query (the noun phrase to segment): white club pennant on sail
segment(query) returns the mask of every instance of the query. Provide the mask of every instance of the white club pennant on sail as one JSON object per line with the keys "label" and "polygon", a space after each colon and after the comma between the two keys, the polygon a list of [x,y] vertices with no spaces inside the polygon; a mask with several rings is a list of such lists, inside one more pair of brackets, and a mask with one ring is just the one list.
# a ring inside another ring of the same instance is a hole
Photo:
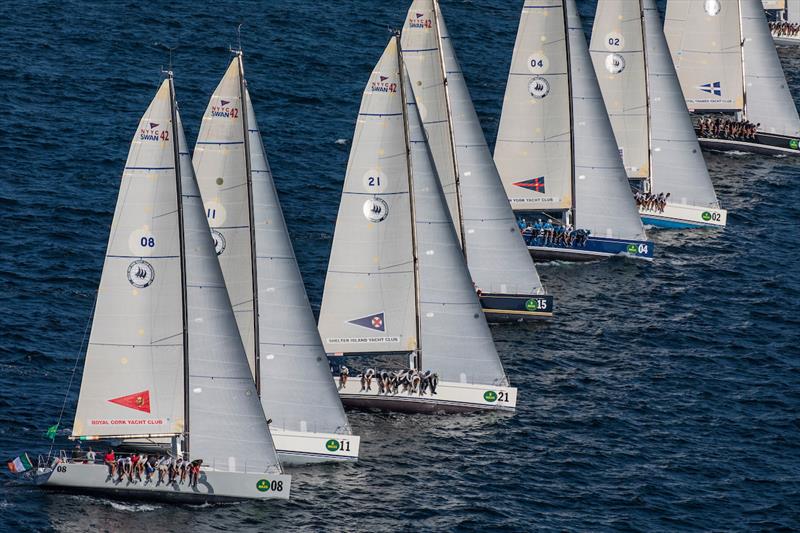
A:
{"label": "white club pennant on sail", "polygon": [[165,80],[141,120],[132,142],[122,178],[100,282],[72,435],[76,437],[178,434],[184,431],[184,347],[179,224],[169,80]]}
{"label": "white club pennant on sail", "polygon": [[707,0],[668,0],[664,24],[664,30],[687,104],[690,110],[742,111],[744,107],[744,98],[739,1]]}
{"label": "white club pennant on sail", "polygon": [[575,227],[589,229],[594,236],[635,240],[645,240],[645,233],[630,188],[591,61],[585,36],[574,0],[565,0],[564,4],[567,16],[570,65],[570,73],[574,136]]}
{"label": "white club pennant on sail", "polygon": [[421,369],[431,369],[444,381],[479,384],[509,385],[488,326],[462,254],[429,147],[408,77],[405,76],[405,95],[407,102],[408,137],[410,146],[411,176],[413,185],[414,221],[416,232],[416,252],[419,264],[419,294]]}
{"label": "white club pennant on sail", "polygon": [[415,281],[405,129],[396,40],[392,39],[372,73],[364,92],[357,121],[340,203],[319,318],[319,329],[326,351],[330,353],[350,353],[407,352],[417,348],[417,321],[415,307]]}
{"label": "white club pennant on sail", "polygon": [[414,0],[407,14],[401,37],[401,42],[406,68],[413,82],[414,93],[425,128],[430,146],[452,219],[458,229],[457,236],[461,240],[461,218],[463,214],[460,205],[461,200],[458,189],[458,170],[453,149],[453,135],[448,101],[445,86],[445,77],[434,4],[434,0]]}
{"label": "white club pennant on sail", "polygon": [[744,39],[743,46],[746,104],[746,119],[755,124],[760,124],[759,131],[796,137],[800,135],[800,119],[786,80],[763,10],[757,0],[741,0],[742,31]]}
{"label": "white club pennant on sail", "polygon": [[[236,209],[237,221],[226,223],[224,219],[216,228],[217,251],[229,291],[236,290],[238,306],[236,316],[251,366],[259,370],[258,382],[263,410],[272,419],[275,427],[297,431],[337,431],[349,426],[333,382],[283,216],[251,102],[244,82],[240,55],[236,55],[207,107],[195,154],[195,164],[208,218],[211,223],[221,212],[227,221],[231,209]],[[242,148],[244,127],[248,129],[247,145]],[[236,247],[231,250],[229,235]],[[248,170],[252,177],[248,186]],[[259,298],[253,299],[255,289]],[[253,271],[257,281],[253,285]]]}
{"label": "white club pennant on sail", "polygon": [[526,0],[523,7],[506,88],[494,155],[494,159],[512,208],[516,211],[556,209],[569,209],[573,208],[572,185],[572,152],[568,50],[566,46],[566,24],[563,5],[560,0]]}

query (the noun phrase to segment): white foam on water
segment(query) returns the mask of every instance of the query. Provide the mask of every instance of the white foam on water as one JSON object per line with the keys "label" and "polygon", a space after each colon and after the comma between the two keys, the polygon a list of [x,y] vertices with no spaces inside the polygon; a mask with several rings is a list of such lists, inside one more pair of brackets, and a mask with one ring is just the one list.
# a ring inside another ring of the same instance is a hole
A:
{"label": "white foam on water", "polygon": [[340,138],[335,140],[335,144],[342,145],[347,144],[348,140],[343,138]]}
{"label": "white foam on water", "polygon": [[154,505],[146,504],[126,504],[109,500],[105,500],[104,502],[111,506],[114,510],[133,512],[147,512],[155,510],[162,507]]}

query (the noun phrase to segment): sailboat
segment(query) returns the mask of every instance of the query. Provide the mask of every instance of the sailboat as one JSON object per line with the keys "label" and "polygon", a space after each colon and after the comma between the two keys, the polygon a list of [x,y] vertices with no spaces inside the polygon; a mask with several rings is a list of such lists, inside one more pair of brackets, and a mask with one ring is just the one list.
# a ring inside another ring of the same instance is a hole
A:
{"label": "sailboat", "polygon": [[471,276],[479,293],[484,312],[490,321],[525,320],[553,317],[553,297],[545,292],[507,199],[482,130],[437,0],[414,0],[408,12],[402,33],[403,54],[416,101],[420,110],[436,167]]}
{"label": "sailboat", "polygon": [[800,44],[800,33],[792,33],[781,30],[781,23],[786,23],[794,25],[800,24],[800,0],[762,0],[762,4],[769,17],[771,33],[776,44],[787,45],[796,45]]}
{"label": "sailboat", "polygon": [[[734,150],[770,154],[800,155],[800,119],[789,89],[759,0],[669,0],[666,8],[665,33],[687,105],[691,112],[714,114],[696,123],[700,144],[705,148],[727,151]],[[730,133],[730,127],[747,126],[746,134]]]}
{"label": "sailboat", "polygon": [[123,442],[128,449],[157,447],[166,442],[160,453],[204,462],[197,484],[113,477],[106,465],[63,461],[36,469],[36,482],[45,488],[128,498],[162,499],[195,503],[215,501],[289,497],[291,477],[283,473],[255,387],[205,217],[176,102],[172,75],[170,71],[141,120],[131,146],[121,183],[97,298],[71,440]]}
{"label": "sailboat", "polygon": [[194,165],[208,220],[247,356],[265,414],[271,420],[270,429],[282,464],[353,460],[358,458],[359,437],[353,435],[334,384],[289,236],[258,127],[244,74],[242,53],[238,50],[206,107],[194,152]]}
{"label": "sailboat", "polygon": [[727,211],[721,209],[694,131],[663,32],[655,0],[599,0],[592,32],[590,51],[601,90],[628,177],[639,200],[639,209],[643,222],[656,227],[681,228],[726,225]]}
{"label": "sailboat", "polygon": [[531,255],[538,260],[586,261],[621,255],[652,261],[654,245],[648,241],[626,175],[592,65],[585,37],[574,0],[526,0],[523,7],[505,94],[494,156],[507,196],[515,213],[529,224],[524,233]]}
{"label": "sailboat", "polygon": [[375,68],[364,91],[346,173],[320,311],[319,330],[338,379],[339,392],[345,406],[413,412],[453,412],[483,410],[515,410],[517,389],[510,387],[466,265],[430,151],[400,50],[400,36],[392,37]]}

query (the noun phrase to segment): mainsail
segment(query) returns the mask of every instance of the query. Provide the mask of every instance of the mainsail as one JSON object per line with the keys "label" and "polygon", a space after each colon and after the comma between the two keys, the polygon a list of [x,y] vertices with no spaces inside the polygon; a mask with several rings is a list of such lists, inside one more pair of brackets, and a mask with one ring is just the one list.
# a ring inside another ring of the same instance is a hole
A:
{"label": "mainsail", "polygon": [[236,318],[253,370],[258,372],[257,383],[264,411],[276,427],[290,430],[335,432],[348,428],[347,420],[333,382],[284,219],[244,78],[241,54],[237,54],[211,98],[199,133],[194,159],[199,185],[205,201],[206,216],[212,225],[219,259],[236,312]]}
{"label": "mainsail", "polygon": [[182,435],[184,451],[223,471],[280,471],[280,467],[265,418],[257,396],[209,230],[177,109],[176,110],[171,75],[162,85],[142,121],[132,144],[121,186],[99,292],[92,336],[87,354],[73,436],[103,436],[132,437]]}
{"label": "mainsail", "polygon": [[[458,168],[457,186],[461,209],[461,224],[455,224],[456,230],[461,236],[464,252],[472,279],[482,291],[492,293],[541,294],[544,290],[527,248],[521,236],[487,144],[454,49],[437,2],[433,0],[415,0],[410,7],[403,33],[403,46],[415,46],[409,50],[404,48],[403,53],[407,65],[417,65],[416,72],[409,67],[409,75],[417,102],[438,90],[447,99],[452,137],[452,145],[430,145],[440,179],[446,184],[445,172]],[[424,78],[418,79],[414,75],[425,75],[427,70],[444,69],[446,84],[429,86]],[[448,154],[439,154],[437,150],[455,153],[456,167],[437,165],[441,160],[448,161]],[[431,24],[414,24],[418,13]],[[434,66],[428,69],[420,68],[422,64]]]}
{"label": "mainsail", "polygon": [[[617,140],[629,176],[650,178],[650,191],[671,193],[671,202],[699,206],[718,207],[718,202],[693,128],[662,29],[660,18],[654,0],[600,0],[593,29],[591,55]],[[628,150],[631,142],[636,146],[641,143],[645,150]],[[643,167],[637,166],[640,158],[651,159]]]}

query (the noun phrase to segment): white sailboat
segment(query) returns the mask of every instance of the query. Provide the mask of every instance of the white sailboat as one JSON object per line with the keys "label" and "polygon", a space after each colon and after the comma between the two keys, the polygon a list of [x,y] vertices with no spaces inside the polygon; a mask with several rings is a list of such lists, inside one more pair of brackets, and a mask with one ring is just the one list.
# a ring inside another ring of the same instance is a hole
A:
{"label": "white sailboat", "polygon": [[658,227],[676,228],[722,226],[726,225],[727,211],[721,209],[694,131],[664,35],[655,0],[599,0],[593,27],[590,50],[595,70],[627,174],[634,190],[638,193],[640,214],[644,223]]}
{"label": "white sailboat", "polygon": [[[691,112],[710,113],[713,130],[697,127],[699,142],[705,148],[720,150],[738,150],[770,154],[800,155],[800,119],[787,83],[759,0],[668,0],[664,29],[688,108]],[[744,120],[751,125],[754,133],[750,135],[732,135],[727,132],[728,124],[742,124]],[[725,130],[718,133],[720,123]]]}
{"label": "white sailboat", "polygon": [[[363,95],[342,193],[318,326],[326,349],[339,372],[339,391],[345,405],[415,412],[494,410],[515,410],[517,390],[510,387],[462,254],[400,52],[400,37],[395,35],[389,43],[371,75]],[[361,368],[359,375],[344,369],[348,366]]]}
{"label": "white sailboat", "polygon": [[[582,261],[620,255],[649,260],[653,257],[653,243],[648,241],[626,175],[592,65],[585,37],[574,0],[526,0],[523,7],[504,100],[494,157],[512,209],[521,217],[540,220],[524,233],[534,259],[556,259]],[[571,235],[562,229],[573,227]]]}
{"label": "white sailboat", "polygon": [[437,0],[413,0],[402,31],[402,43],[405,62],[453,222],[484,311],[490,321],[521,320],[551,317],[553,312],[553,297],[545,292],[507,199],[483,133],[442,15]]}
{"label": "white sailboat", "polygon": [[792,25],[800,24],[800,0],[762,0],[763,7],[769,16],[770,28],[773,39],[776,44],[787,45],[800,45],[800,33],[788,32],[782,27],[782,23],[786,23]]}
{"label": "white sailboat", "polygon": [[350,460],[358,460],[359,436],[353,435],[335,387],[289,236],[261,138],[243,71],[242,54],[238,52],[212,95],[203,118],[194,152],[194,165],[207,216],[246,352],[265,414],[272,421],[270,428],[281,462],[287,464]]}
{"label": "white sailboat", "polygon": [[170,72],[140,122],[123,173],[102,274],[71,438],[83,441],[122,441],[130,448],[165,445],[161,452],[204,462],[197,484],[113,477],[104,464],[65,462],[37,469],[36,482],[48,489],[86,492],[125,498],[150,498],[192,502],[289,497],[291,477],[283,474],[257,394],[211,239],[175,101],[172,77]]}

